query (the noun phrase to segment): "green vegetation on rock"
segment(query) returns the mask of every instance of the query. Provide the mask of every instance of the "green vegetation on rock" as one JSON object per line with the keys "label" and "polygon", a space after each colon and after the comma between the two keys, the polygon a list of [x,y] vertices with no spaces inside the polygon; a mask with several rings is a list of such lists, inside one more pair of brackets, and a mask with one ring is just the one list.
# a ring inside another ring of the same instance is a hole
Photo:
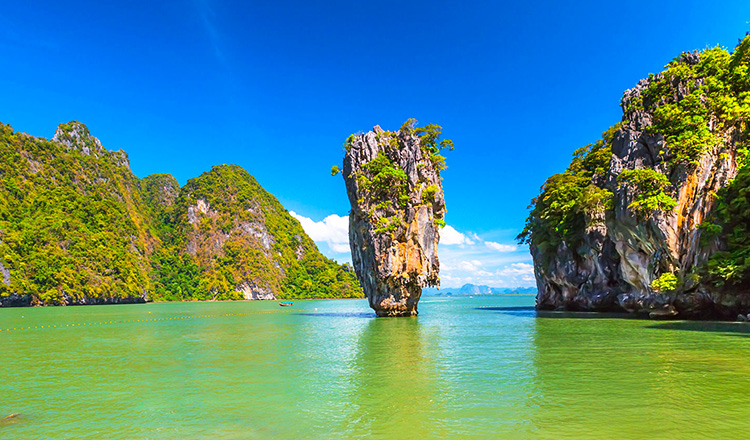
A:
{"label": "green vegetation on rock", "polygon": [[183,189],[169,173],[138,179],[130,172],[126,153],[105,150],[82,123],[61,124],[53,141],[14,132],[9,125],[0,125],[0,305],[47,305],[176,300],[235,299],[273,295],[280,298],[360,297],[362,293],[350,265],[341,266],[323,256],[293,217],[243,169],[237,166],[220,166],[188,182]]}
{"label": "green vegetation on rock", "polygon": [[677,288],[678,282],[677,276],[671,273],[667,272],[662,274],[659,278],[653,280],[651,284],[652,289],[657,292],[669,292],[673,291]]}
{"label": "green vegetation on rock", "polygon": [[744,166],[738,172],[737,176],[732,183],[720,191],[718,195],[718,202],[712,219],[703,223],[701,228],[707,239],[718,239],[722,245],[722,249],[712,255],[708,262],[706,269],[707,279],[715,286],[720,288],[724,287],[746,291],[750,286],[750,167]]}
{"label": "green vegetation on rock", "polygon": [[[168,245],[168,255],[182,255],[179,259],[171,257],[166,260],[177,265],[173,269],[159,271],[156,282],[157,297],[163,291],[174,295],[173,291],[162,287],[172,285],[175,274],[193,273],[195,264],[200,268],[200,280],[185,299],[233,299],[243,297],[236,287],[242,287],[252,295],[264,296],[271,292],[280,298],[352,297],[362,295],[351,267],[339,265],[320,254],[313,242],[303,231],[298,221],[289,215],[277,199],[263,189],[247,171],[236,165],[221,165],[189,181],[182,189],[176,203],[173,222],[174,234]],[[164,267],[162,257],[159,267]]]}
{"label": "green vegetation on rock", "polygon": [[[392,232],[404,225],[404,213],[411,196],[406,172],[383,151],[378,151],[377,155],[354,174],[360,193],[360,201],[367,200],[371,205],[368,213],[377,233]],[[416,127],[417,119],[409,118],[398,131],[382,131],[376,134],[376,140],[388,148],[389,154],[399,151],[410,137],[418,139],[421,153],[431,161],[438,174],[446,168],[445,159],[439,152],[444,149],[453,150],[454,146],[451,140],[441,139],[442,127],[435,124],[428,124],[423,127]],[[427,203],[432,203],[439,188],[436,184],[432,184],[413,189],[412,192],[421,191],[421,200]],[[355,135],[350,135],[345,144],[347,151],[355,139]],[[339,173],[339,168],[335,165],[330,173],[334,176]],[[444,225],[443,219],[437,219],[438,223]]]}
{"label": "green vegetation on rock", "polygon": [[[517,238],[545,252],[555,253],[562,242],[574,250],[581,243],[585,228],[593,221],[602,221],[614,206],[612,195],[619,187],[606,181],[611,155],[611,146],[616,133],[624,127],[664,138],[663,150],[655,152],[653,168],[626,169],[616,176],[616,184],[628,186],[631,199],[628,207],[642,219],[651,218],[655,213],[670,213],[677,205],[673,192],[675,187],[670,180],[684,174],[684,169],[694,167],[707,152],[723,148],[728,135],[736,140],[734,155],[738,163],[745,161],[750,143],[746,134],[750,117],[750,77],[747,72],[750,61],[750,36],[746,36],[732,54],[717,46],[697,53],[684,53],[669,63],[663,72],[649,76],[640,92],[627,94],[623,101],[624,120],[608,130],[597,143],[577,150],[569,167],[564,173],[551,176],[541,189],[541,194],[532,200],[531,211],[524,230]],[[652,114],[653,119],[649,125],[633,127],[631,119],[643,114]],[[721,158],[729,157],[728,151],[721,154]]]}
{"label": "green vegetation on rock", "polygon": [[647,216],[655,211],[672,211],[677,204],[676,200],[664,192],[670,187],[670,182],[664,174],[652,169],[634,169],[624,171],[618,176],[618,180],[622,183],[628,183],[633,185],[634,198],[628,207],[640,214]]}
{"label": "green vegetation on rock", "polygon": [[608,168],[611,155],[611,144],[615,131],[619,128],[619,124],[602,133],[602,139],[575,151],[572,162],[565,172],[551,176],[541,188],[541,194],[532,200],[531,211],[524,230],[518,237],[520,242],[532,244],[540,249],[543,253],[552,252],[563,242],[574,249],[581,242],[584,229],[593,224],[603,221],[605,215],[612,207],[612,192],[603,187],[603,178]]}
{"label": "green vegetation on rock", "polygon": [[[741,40],[733,52],[717,47],[681,54],[666,65],[663,72],[648,77],[624,93],[622,100],[623,117],[621,123],[609,130],[598,143],[578,150],[566,172],[550,177],[533,200],[525,229],[517,238],[530,245],[539,289],[538,308],[567,308],[577,310],[623,310],[690,317],[731,319],[750,310],[750,170],[748,163],[750,148],[750,33]],[[656,301],[651,291],[676,293]]]}
{"label": "green vegetation on rock", "polygon": [[[665,71],[653,77],[640,102],[636,103],[628,110],[652,110],[654,115],[653,125],[648,129],[654,133],[663,135],[668,145],[667,155],[672,165],[681,164],[695,165],[703,153],[722,142],[716,133],[733,125],[744,132],[750,119],[750,94],[748,70],[748,56],[750,49],[750,39],[746,36],[731,55],[726,49],[718,47],[705,49],[697,54],[698,63],[687,62],[696,54],[682,54],[667,65]],[[675,91],[675,83],[682,86]]]}
{"label": "green vegetation on rock", "polygon": [[59,126],[57,135],[60,143],[13,132],[9,125],[0,125],[0,262],[9,273],[8,284],[0,276],[0,298],[14,295],[16,303],[32,305],[99,302],[124,302],[140,300],[150,288],[148,253],[159,241],[151,231],[156,228],[140,196],[139,180],[129,171],[125,154],[103,150],[82,124],[75,122]]}

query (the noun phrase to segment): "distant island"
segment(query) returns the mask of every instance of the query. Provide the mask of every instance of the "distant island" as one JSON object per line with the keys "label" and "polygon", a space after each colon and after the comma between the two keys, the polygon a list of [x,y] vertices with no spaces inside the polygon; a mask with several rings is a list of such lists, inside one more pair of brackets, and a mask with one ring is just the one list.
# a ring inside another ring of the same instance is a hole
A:
{"label": "distant island", "polygon": [[478,296],[501,295],[536,295],[537,289],[533,287],[517,287],[513,288],[505,287],[491,287],[484,285],[465,284],[459,288],[424,288],[421,294],[428,296]]}

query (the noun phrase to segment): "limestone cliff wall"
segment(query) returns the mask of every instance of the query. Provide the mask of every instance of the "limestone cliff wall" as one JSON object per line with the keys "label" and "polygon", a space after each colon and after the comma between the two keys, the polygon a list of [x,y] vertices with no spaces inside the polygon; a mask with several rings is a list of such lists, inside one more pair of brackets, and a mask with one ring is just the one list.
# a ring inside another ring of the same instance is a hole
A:
{"label": "limestone cliff wall", "polygon": [[349,137],[343,171],[351,207],[349,234],[354,267],[369,303],[379,316],[417,315],[417,305],[423,287],[439,285],[439,263],[437,252],[440,225],[446,212],[440,176],[440,166],[423,143],[422,138],[407,126],[396,132],[386,132],[377,125],[371,132]]}
{"label": "limestone cliff wall", "polygon": [[[627,311],[648,314],[652,316],[711,317],[734,317],[738,311],[746,313],[737,297],[716,291],[701,283],[697,273],[720,244],[715,240],[701,240],[701,231],[697,228],[709,215],[716,204],[716,193],[735,178],[738,168],[739,125],[723,124],[721,118],[714,114],[703,121],[712,139],[693,163],[678,162],[674,156],[677,145],[668,143],[664,134],[653,128],[658,108],[670,103],[678,103],[704,84],[705,79],[695,75],[685,78],[660,74],[640,81],[636,87],[625,92],[622,100],[623,120],[610,142],[611,156],[605,176],[594,176],[593,182],[612,193],[612,206],[597,219],[587,218],[586,225],[579,233],[580,243],[572,250],[564,241],[551,250],[530,241],[538,289],[537,308],[594,311]],[[620,176],[625,170],[652,169],[668,177],[670,185],[666,192],[676,201],[675,209],[662,211],[656,210],[645,216],[632,207],[632,203],[638,195],[638,189],[621,181]],[[666,272],[677,274],[680,281],[675,291],[659,292],[651,287],[654,280]],[[675,63],[678,68],[693,68],[702,58],[696,53],[686,53]],[[658,101],[653,98],[657,86],[662,88]]]}

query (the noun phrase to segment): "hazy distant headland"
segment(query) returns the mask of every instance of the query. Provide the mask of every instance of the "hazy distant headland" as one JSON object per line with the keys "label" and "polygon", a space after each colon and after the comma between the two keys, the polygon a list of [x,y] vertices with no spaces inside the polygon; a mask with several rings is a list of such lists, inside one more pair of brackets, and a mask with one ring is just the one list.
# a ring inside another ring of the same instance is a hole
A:
{"label": "hazy distant headland", "polygon": [[472,296],[495,295],[536,295],[537,289],[533,287],[517,287],[513,288],[505,287],[491,287],[484,285],[465,284],[459,288],[423,288],[422,295],[435,296]]}

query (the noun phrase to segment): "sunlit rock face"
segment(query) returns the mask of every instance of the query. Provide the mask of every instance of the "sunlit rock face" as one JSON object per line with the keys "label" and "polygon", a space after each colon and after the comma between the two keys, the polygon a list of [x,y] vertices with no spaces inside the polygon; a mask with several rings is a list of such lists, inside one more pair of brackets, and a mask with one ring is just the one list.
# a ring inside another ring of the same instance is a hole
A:
{"label": "sunlit rock face", "polygon": [[436,157],[436,143],[405,124],[398,132],[387,132],[376,125],[371,132],[350,136],[347,142],[343,173],[351,206],[349,233],[353,264],[369,303],[378,316],[417,316],[417,306],[423,287],[439,285],[439,262],[437,252],[439,232],[446,210],[440,175],[443,157]]}
{"label": "sunlit rock face", "polygon": [[[713,116],[702,122],[716,141],[704,148],[693,164],[675,162],[673,152],[679,145],[670,144],[654,127],[654,120],[667,118],[662,107],[671,103],[679,103],[704,82],[706,78],[688,79],[673,78],[665,84],[663,73],[640,81],[636,87],[626,91],[622,99],[623,120],[606,144],[612,154],[604,174],[593,176],[592,184],[612,192],[612,207],[595,218],[585,217],[585,227],[579,232],[576,247],[564,242],[552,249],[545,248],[543,243],[530,243],[538,289],[537,308],[550,310],[625,311],[658,317],[732,317],[750,306],[744,296],[711,289],[701,283],[697,274],[721,245],[717,240],[701,239],[700,225],[708,219],[717,202],[716,194],[737,176],[742,136],[736,125],[725,124],[719,117]],[[628,170],[653,170],[667,177],[669,185],[665,191],[676,203],[675,208],[663,211],[655,210],[646,215],[635,211],[633,203],[641,193],[631,185],[624,184],[620,176]],[[655,290],[652,284],[663,273],[676,273],[680,279],[677,290],[666,292]],[[701,58],[696,53],[685,53],[675,62],[687,66],[697,65]],[[660,93],[668,97],[655,100],[652,96],[658,85],[666,89]]]}

